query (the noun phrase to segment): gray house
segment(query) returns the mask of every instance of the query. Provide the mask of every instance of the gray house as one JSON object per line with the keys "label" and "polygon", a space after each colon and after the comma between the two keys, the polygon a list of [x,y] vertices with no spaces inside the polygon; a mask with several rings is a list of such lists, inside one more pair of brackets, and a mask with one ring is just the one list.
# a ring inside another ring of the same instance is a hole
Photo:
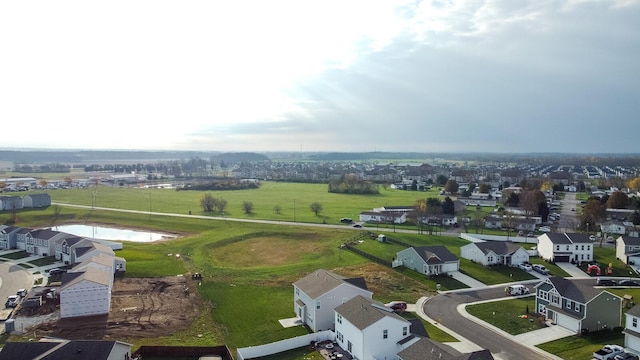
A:
{"label": "gray house", "polygon": [[373,293],[367,289],[364,278],[347,278],[326,270],[320,269],[293,283],[294,291],[294,311],[297,317],[313,331],[316,332],[329,329],[334,329],[334,309],[338,306],[348,301],[358,295],[371,299]]}
{"label": "gray house", "polygon": [[0,225],[0,249],[4,250],[13,249],[17,248],[17,233],[22,228],[12,226]]}
{"label": "gray house", "polygon": [[21,197],[17,196],[0,196],[0,211],[8,211],[22,209],[23,207],[23,202]]}
{"label": "gray house", "polygon": [[536,290],[536,311],[544,315],[545,319],[578,334],[583,330],[595,331],[614,328],[621,325],[622,317],[622,298],[601,288],[596,288],[591,284],[576,282],[560,277],[550,277],[535,286]]}
{"label": "gray house", "polygon": [[640,265],[640,238],[636,237],[621,236],[616,239],[616,258],[628,265],[636,267],[636,265]]}
{"label": "gray house", "polygon": [[402,266],[406,267],[425,275],[430,276],[444,274],[459,270],[459,259],[444,246],[422,246],[418,247],[410,247],[397,253],[396,260],[393,261],[393,267]]}
{"label": "gray house", "polygon": [[28,208],[42,208],[47,207],[51,205],[51,199],[50,195],[45,193],[39,194],[31,194],[23,196],[23,207]]}

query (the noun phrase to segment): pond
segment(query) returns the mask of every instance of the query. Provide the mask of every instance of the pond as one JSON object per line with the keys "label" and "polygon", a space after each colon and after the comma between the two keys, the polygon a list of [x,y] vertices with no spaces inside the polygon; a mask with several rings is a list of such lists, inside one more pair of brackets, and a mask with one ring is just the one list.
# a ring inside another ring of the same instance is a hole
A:
{"label": "pond", "polygon": [[176,236],[169,234],[158,233],[143,231],[123,229],[113,228],[100,226],[84,225],[74,224],[76,225],[64,225],[53,227],[52,230],[54,230],[83,237],[104,240],[112,240],[138,242],[149,242],[172,239],[176,238]]}

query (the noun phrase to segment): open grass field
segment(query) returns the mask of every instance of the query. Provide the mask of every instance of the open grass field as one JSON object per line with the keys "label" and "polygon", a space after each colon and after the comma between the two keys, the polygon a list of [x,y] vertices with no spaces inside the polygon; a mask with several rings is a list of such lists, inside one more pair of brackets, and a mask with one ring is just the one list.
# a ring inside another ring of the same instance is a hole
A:
{"label": "open grass field", "polygon": [[598,350],[605,344],[613,344],[624,345],[624,336],[621,332],[621,327],[612,331],[606,331],[594,332],[580,336],[573,336],[539,345],[537,346],[546,351],[554,354],[565,360],[574,360],[593,359],[592,353]]}
{"label": "open grass field", "polygon": [[[297,221],[301,222],[339,224],[339,218],[348,217],[357,220],[360,212],[383,206],[413,205],[416,200],[431,197],[437,197],[437,190],[422,192],[385,189],[381,187],[379,195],[358,195],[329,193],[327,184],[310,184],[271,182],[263,182],[259,189],[228,191],[179,191],[168,189],[148,189],[114,186],[100,186],[96,188],[48,190],[53,202],[112,208],[159,212],[186,214],[190,211],[195,215],[227,216],[227,217],[284,221]],[[205,194],[210,194],[214,197],[226,199],[228,204],[223,214],[218,212],[204,213],[200,205],[200,199]],[[311,211],[310,206],[314,201],[322,204],[323,209],[317,216]],[[254,209],[251,214],[244,214],[243,204],[246,200],[253,203]],[[280,214],[273,210],[278,205],[281,209]],[[17,194],[24,196],[25,192]]]}

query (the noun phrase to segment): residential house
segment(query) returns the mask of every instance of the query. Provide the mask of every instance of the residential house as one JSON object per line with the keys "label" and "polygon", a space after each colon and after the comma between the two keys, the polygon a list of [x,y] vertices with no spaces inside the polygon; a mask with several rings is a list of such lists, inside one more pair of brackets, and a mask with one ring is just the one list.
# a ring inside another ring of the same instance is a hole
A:
{"label": "residential house", "polygon": [[335,331],[337,344],[355,359],[395,359],[398,353],[405,347],[418,340],[410,334],[411,323],[377,301],[359,295],[335,308]]}
{"label": "residential house", "polygon": [[58,241],[69,235],[65,233],[53,230],[46,228],[48,229],[41,229],[31,230],[26,236],[26,252],[34,255],[47,256],[54,256],[56,243]]}
{"label": "residential house", "polygon": [[0,196],[0,211],[9,211],[21,209],[23,208],[23,202],[21,197],[17,196]]}
{"label": "residential house", "polygon": [[6,342],[0,352],[0,360],[21,360],[44,359],[63,359],[86,360],[121,360],[132,359],[131,354],[131,344],[118,341],[96,340],[67,340],[61,339],[48,338],[35,342]]}
{"label": "residential house", "polygon": [[111,286],[113,275],[111,272],[100,269],[96,267],[87,267],[85,272],[68,272],[62,275],[62,284],[59,291],[60,303],[60,317],[63,318],[84,316],[103,315],[109,313],[111,300]]}
{"label": "residential house", "polygon": [[522,263],[529,261],[529,253],[521,246],[509,241],[505,242],[501,241],[487,241],[467,244],[461,247],[461,257],[486,266],[493,265],[499,265],[516,266]]}
{"label": "residential house", "polygon": [[634,237],[625,236],[621,236],[616,239],[616,258],[628,265],[640,265],[640,238]]}
{"label": "residential house", "polygon": [[0,249],[3,250],[15,249],[17,246],[17,232],[23,228],[12,226],[0,225]]}
{"label": "residential house", "polygon": [[367,289],[366,284],[363,278],[348,278],[323,269],[320,269],[293,283],[294,291],[294,311],[297,317],[314,332],[330,329],[334,329],[334,311],[335,307],[348,301],[356,296],[362,296],[370,299],[373,293]]}
{"label": "residential house", "polygon": [[593,243],[587,234],[577,233],[546,233],[539,236],[537,249],[540,257],[546,261],[557,262],[589,262],[593,260]]}
{"label": "residential house", "polygon": [[497,203],[496,199],[494,198],[485,198],[487,199],[482,198],[460,197],[458,197],[457,200],[462,202],[467,206],[472,206],[491,207],[495,207]]}
{"label": "residential house", "polygon": [[625,313],[625,326],[623,331],[624,337],[624,346],[629,349],[637,353],[640,353],[640,304],[634,306]]}
{"label": "residential house", "polygon": [[484,218],[484,220],[485,228],[492,229],[501,229],[502,227],[502,217],[495,215],[489,215]]}
{"label": "residential house", "polygon": [[21,228],[15,233],[16,235],[16,246],[15,248],[19,250],[26,250],[26,246],[27,238],[32,230],[27,228]]}
{"label": "residential house", "polygon": [[526,218],[521,218],[516,220],[516,230],[522,231],[526,231],[531,232],[535,231],[537,222],[536,219]]}
{"label": "residential house", "polygon": [[73,264],[77,263],[75,256],[75,251],[73,251],[74,248],[82,246],[82,244],[88,244],[92,241],[79,236],[68,234],[67,236],[56,243],[55,248],[55,258],[60,261],[64,262],[66,264]]}
{"label": "residential house", "polygon": [[621,325],[622,298],[604,289],[595,287],[591,284],[570,280],[560,277],[550,277],[535,286],[536,292],[536,311],[544,315],[546,319],[579,335],[582,330],[595,331],[606,329],[613,329]]}
{"label": "residential house", "polygon": [[[76,265],[68,272],[84,272],[90,267],[96,268],[100,270],[105,271],[111,274],[114,274],[114,268],[115,266],[114,261],[114,257],[106,254],[101,253],[101,254],[95,256],[90,259]],[[113,288],[113,276],[111,276],[109,284],[110,287]]]}
{"label": "residential house", "polygon": [[76,263],[85,261],[90,259],[93,257],[102,253],[112,256],[116,256],[115,255],[114,251],[108,246],[96,241],[88,241],[90,242],[80,244],[76,247],[71,249],[75,252]]}
{"label": "residential house", "polygon": [[444,246],[422,246],[418,247],[410,247],[397,253],[396,259],[392,262],[394,267],[400,266],[404,266],[425,275],[430,276],[444,274],[459,270],[459,259]]}
{"label": "residential house", "polygon": [[364,211],[359,214],[359,221],[363,222],[382,223],[392,223],[401,224],[406,222],[407,218],[407,214],[403,213],[384,211],[379,212],[375,211]]}
{"label": "residential house", "polygon": [[31,194],[23,196],[23,207],[28,208],[42,208],[47,207],[51,205],[51,198],[49,194],[43,193],[38,194]]}
{"label": "residential house", "polygon": [[464,354],[445,344],[434,341],[428,338],[421,338],[416,342],[415,342],[398,353],[398,359],[401,360],[493,360],[494,358],[490,351],[486,349]]}
{"label": "residential house", "polygon": [[600,225],[600,229],[603,234],[615,234],[624,235],[626,232],[626,228],[625,224],[621,221],[617,220],[612,220],[604,222]]}

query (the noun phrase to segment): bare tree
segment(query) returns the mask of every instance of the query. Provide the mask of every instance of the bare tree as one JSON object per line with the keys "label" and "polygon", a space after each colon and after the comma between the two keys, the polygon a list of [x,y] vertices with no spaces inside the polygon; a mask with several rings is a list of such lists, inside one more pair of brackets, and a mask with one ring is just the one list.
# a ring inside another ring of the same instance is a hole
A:
{"label": "bare tree", "polygon": [[204,212],[212,212],[215,206],[215,202],[216,202],[214,198],[211,194],[208,193],[203,195],[202,196],[200,200],[200,205],[202,208]]}
{"label": "bare tree", "polygon": [[223,213],[228,203],[227,200],[224,199],[220,197],[214,199],[214,206],[217,210],[218,212]]}
{"label": "bare tree", "polygon": [[280,205],[276,204],[273,208],[274,213],[277,214],[281,214],[282,208]]}

